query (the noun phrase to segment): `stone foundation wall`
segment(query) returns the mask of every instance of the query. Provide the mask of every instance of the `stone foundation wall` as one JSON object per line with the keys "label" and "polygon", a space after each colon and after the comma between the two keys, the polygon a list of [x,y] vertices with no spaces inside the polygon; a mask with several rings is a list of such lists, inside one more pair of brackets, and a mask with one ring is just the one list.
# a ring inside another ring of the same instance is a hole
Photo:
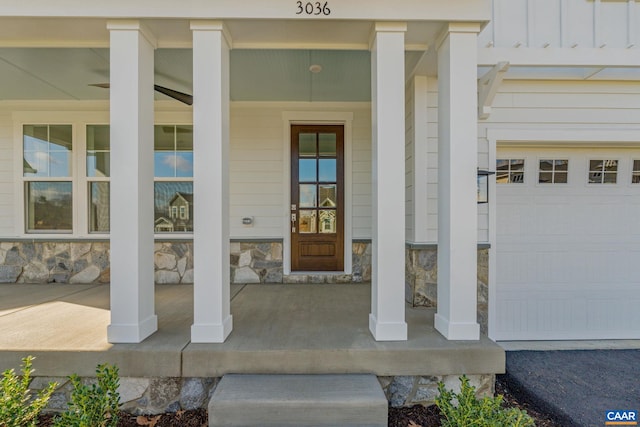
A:
{"label": "stone foundation wall", "polygon": [[231,242],[231,282],[239,284],[250,283],[278,283],[301,284],[341,283],[362,282],[367,282],[371,280],[371,241],[353,241],[352,246],[352,274],[297,274],[283,275],[283,247],[281,241]]}
{"label": "stone foundation wall", "polygon": [[[405,252],[406,265],[405,270],[405,296],[407,301],[415,307],[436,307],[437,301],[437,248],[433,245],[423,246],[407,246]],[[478,248],[477,285],[478,314],[477,318],[481,328],[481,333],[486,334],[488,326],[488,271],[489,251],[485,248]]]}
{"label": "stone foundation wall", "polygon": [[[76,242],[62,241],[0,241],[0,283],[110,283],[110,257],[108,241],[80,241]],[[353,274],[295,274],[284,276],[283,271],[283,246],[281,240],[271,241],[231,241],[230,246],[230,271],[231,283],[336,283],[367,282],[371,280],[371,241],[356,241],[352,243],[353,255]],[[155,282],[161,284],[193,283],[193,241],[156,241],[154,246]]]}
{"label": "stone foundation wall", "polygon": [[[435,398],[438,394],[437,386],[439,382],[443,382],[446,389],[459,393],[460,387],[459,375],[447,375],[443,376],[410,376],[378,377],[391,407],[409,407],[418,404],[425,406],[429,406],[435,404]],[[476,388],[476,393],[477,397],[493,396],[495,389],[495,375],[491,374],[484,375],[467,375],[470,381],[470,384]]]}
{"label": "stone foundation wall", "polygon": [[110,279],[109,256],[109,242],[0,242],[0,283],[109,283]]}
{"label": "stone foundation wall", "polygon": [[[119,391],[123,410],[134,415],[146,415],[202,408],[206,408],[220,378],[147,378],[121,377]],[[447,375],[445,376],[412,376],[378,377],[379,381],[392,407],[412,406],[418,404],[426,406],[434,404],[437,393],[437,382],[442,381],[448,389],[452,389],[459,393],[460,386],[459,375]],[[35,377],[29,387],[34,393],[44,388],[51,382],[58,382],[58,387],[50,399],[46,412],[62,412],[66,410],[72,390],[68,377]],[[495,375],[468,375],[471,385],[475,386],[479,397],[493,395],[494,391]],[[96,378],[83,378],[84,383],[94,383]]]}

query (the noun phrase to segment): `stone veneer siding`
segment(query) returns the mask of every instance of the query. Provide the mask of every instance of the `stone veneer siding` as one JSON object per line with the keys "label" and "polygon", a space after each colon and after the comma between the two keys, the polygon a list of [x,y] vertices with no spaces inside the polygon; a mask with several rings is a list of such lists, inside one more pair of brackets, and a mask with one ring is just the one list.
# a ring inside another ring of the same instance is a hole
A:
{"label": "stone veneer siding", "polygon": [[[110,283],[109,241],[30,241],[0,241],[0,283]],[[230,246],[230,275],[232,283],[336,283],[369,282],[371,278],[371,242],[367,240],[357,240],[352,242],[352,274],[283,274],[283,245],[281,240],[258,240],[254,241],[231,241]],[[407,245],[405,252],[406,259],[405,280],[406,300],[414,306],[436,307],[437,301],[437,249],[435,245]],[[161,284],[193,283],[193,241],[176,241],[156,241],[154,249],[155,282]],[[486,334],[488,314],[488,249],[480,247],[478,251],[478,319],[482,332]]]}
{"label": "stone veneer siding", "polygon": [[[110,283],[109,247],[109,240],[97,241],[49,241],[18,240],[0,242],[0,283]],[[258,240],[254,241],[231,241],[230,246],[231,283],[336,283],[367,282],[371,280],[371,243],[367,241],[354,241],[352,245],[353,253],[353,274],[283,274],[283,246],[281,240]],[[193,283],[193,241],[156,241],[154,251],[155,282],[161,284]]]}
{"label": "stone veneer siding", "polygon": [[[119,389],[121,407],[124,411],[136,415],[145,415],[203,408],[207,408],[209,401],[221,378],[195,378],[155,377],[149,378],[121,377]],[[458,392],[460,387],[459,375],[447,375],[443,376],[401,376],[377,377],[391,406],[396,407],[412,406],[418,404],[428,406],[435,403],[438,382],[443,382],[446,388]],[[49,402],[45,412],[63,412],[67,407],[73,389],[68,377],[34,377],[30,384],[30,389],[35,393],[47,387],[50,382],[56,382],[58,385]],[[480,397],[493,395],[494,391],[495,376],[491,374],[485,375],[467,375],[472,385],[476,387],[476,394]],[[82,378],[83,383],[95,384],[96,378]]]}
{"label": "stone veneer siding", "polygon": [[[412,306],[437,307],[437,245],[407,245],[405,251],[406,262],[405,273],[405,298]],[[477,255],[477,320],[481,328],[481,333],[486,334],[488,327],[488,272],[489,250],[483,245],[479,245]]]}

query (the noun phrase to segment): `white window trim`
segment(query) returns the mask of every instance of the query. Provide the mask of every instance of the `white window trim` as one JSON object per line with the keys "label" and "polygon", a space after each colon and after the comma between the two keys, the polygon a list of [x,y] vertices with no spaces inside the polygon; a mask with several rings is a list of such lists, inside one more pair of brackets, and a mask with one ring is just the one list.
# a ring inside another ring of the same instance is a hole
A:
{"label": "white window trim", "polygon": [[[47,112],[31,111],[16,112],[12,115],[14,130],[13,148],[14,156],[14,232],[16,237],[41,240],[54,239],[99,239],[110,238],[108,233],[88,233],[88,197],[86,173],[86,125],[108,123],[108,113],[104,112],[52,111]],[[32,124],[53,125],[72,125],[72,144],[71,175],[69,179],[72,183],[72,198],[73,202],[72,213],[72,232],[27,232],[26,219],[25,181],[33,181],[23,176],[23,126]]]}
{"label": "white window trim", "polygon": [[[14,238],[40,240],[63,239],[80,239],[93,240],[110,238],[110,233],[89,232],[89,200],[88,183],[92,181],[110,181],[110,177],[86,177],[86,126],[91,125],[106,125],[110,124],[108,110],[84,111],[70,109],[54,111],[20,111],[12,113],[13,129],[13,151],[14,203]],[[65,232],[53,233],[49,232],[35,233],[26,233],[25,196],[23,169],[23,126],[30,124],[57,125],[72,125],[73,147],[71,164],[72,172],[70,179],[72,183],[73,215],[72,232]],[[162,112],[157,115],[162,119],[155,121],[154,125],[192,125],[191,115],[178,112]],[[154,240],[193,240],[193,232],[188,233],[154,233]],[[187,177],[169,177],[167,178],[155,178],[154,181],[184,181],[193,182],[193,178]]]}

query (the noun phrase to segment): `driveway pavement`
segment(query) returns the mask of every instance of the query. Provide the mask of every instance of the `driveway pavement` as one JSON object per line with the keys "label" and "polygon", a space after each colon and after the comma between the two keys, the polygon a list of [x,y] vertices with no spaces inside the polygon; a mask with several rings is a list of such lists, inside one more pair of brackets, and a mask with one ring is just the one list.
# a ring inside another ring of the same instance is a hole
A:
{"label": "driveway pavement", "polygon": [[563,426],[575,426],[584,427],[605,425],[605,412],[609,410],[634,410],[640,413],[640,348],[631,350],[574,350],[552,351],[508,351],[506,355],[506,373],[504,379],[516,395],[521,395],[545,412],[549,413]]}

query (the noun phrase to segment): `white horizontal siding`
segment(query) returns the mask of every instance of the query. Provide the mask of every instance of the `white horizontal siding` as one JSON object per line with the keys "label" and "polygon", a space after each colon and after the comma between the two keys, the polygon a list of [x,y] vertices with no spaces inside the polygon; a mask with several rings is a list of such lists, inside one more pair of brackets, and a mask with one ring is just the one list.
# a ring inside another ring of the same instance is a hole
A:
{"label": "white horizontal siding", "polygon": [[[285,129],[282,115],[286,111],[352,111],[355,117],[352,126],[352,198],[345,203],[352,203],[353,211],[353,238],[371,238],[371,131],[370,110],[367,104],[348,105],[334,104],[264,103],[232,103],[231,117],[230,174],[230,230],[232,238],[283,238],[288,231],[285,227],[285,222],[288,212],[285,205],[290,189],[289,177],[283,172],[289,167],[285,163],[285,151],[289,146],[289,141],[285,141]],[[242,217],[254,217],[254,224],[250,227],[242,226]]]}
{"label": "white horizontal siding", "polygon": [[372,182],[372,176],[371,167],[372,163],[371,140],[371,113],[369,108],[354,111],[353,134],[352,163],[352,177],[353,237],[355,239],[370,239],[372,236],[372,202],[371,198]]}
{"label": "white horizontal siding", "polygon": [[13,124],[11,114],[6,112],[0,112],[0,236],[5,236],[14,235],[15,188],[14,181],[15,177],[13,165]]}
{"label": "white horizontal siding", "polygon": [[414,86],[412,81],[406,85],[405,92],[405,239],[408,241],[415,241],[415,234],[413,217],[415,204],[413,199],[414,187],[414,169],[413,171],[415,145],[414,136],[414,123],[415,119],[414,108]]}

